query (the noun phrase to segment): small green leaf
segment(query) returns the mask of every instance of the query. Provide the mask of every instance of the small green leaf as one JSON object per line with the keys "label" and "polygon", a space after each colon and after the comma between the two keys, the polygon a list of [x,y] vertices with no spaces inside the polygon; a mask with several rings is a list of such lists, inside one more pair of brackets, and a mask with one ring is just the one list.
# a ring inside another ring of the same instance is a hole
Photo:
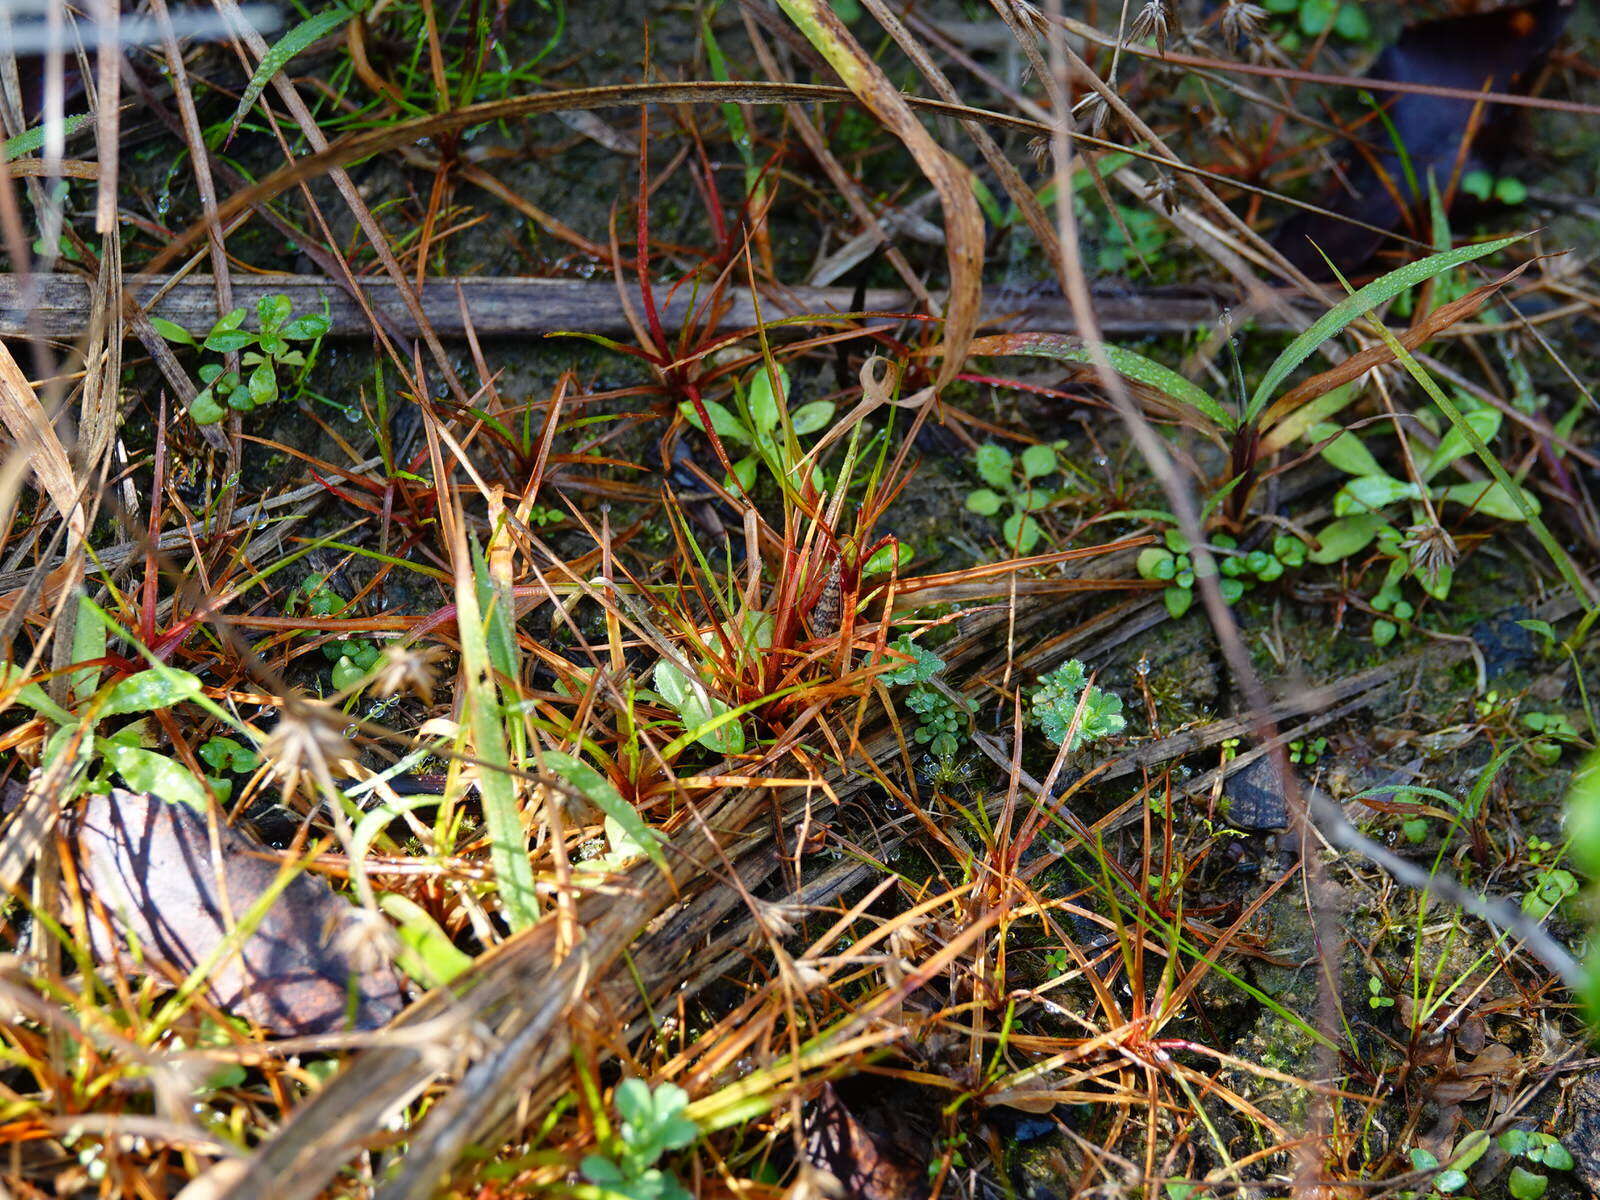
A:
{"label": "small green leaf", "polygon": [[1510,1155],[1521,1155],[1529,1148],[1529,1135],[1526,1130],[1513,1128],[1503,1131],[1497,1140],[1502,1148]]}
{"label": "small green leaf", "polygon": [[1340,470],[1355,476],[1380,475],[1384,473],[1381,466],[1362,442],[1352,432],[1339,432],[1339,427],[1327,422],[1313,426],[1307,433],[1308,441],[1319,442],[1327,438],[1333,439],[1319,451],[1326,462]]}
{"label": "small green leaf", "polygon": [[[1421,476],[1424,482],[1431,480],[1440,470],[1459,459],[1473,452],[1472,443],[1461,427],[1452,424],[1441,437],[1438,445],[1421,472]],[[1491,442],[1500,430],[1502,418],[1498,410],[1484,408],[1463,413],[1463,419],[1485,444]]]}
{"label": "small green leaf", "polygon": [[259,330],[264,334],[276,333],[288,319],[292,310],[292,303],[288,295],[278,294],[260,296],[257,306]]}
{"label": "small green leaf", "polygon": [[1387,523],[1386,518],[1380,513],[1354,515],[1333,521],[1316,534],[1319,548],[1307,554],[1308,560],[1317,564],[1326,565],[1340,561],[1364,549]]}
{"label": "small green leaf", "polygon": [[1507,1179],[1507,1186],[1510,1193],[1516,1200],[1540,1200],[1548,1186],[1548,1177],[1531,1172],[1519,1165],[1512,1167]]}
{"label": "small green leaf", "polygon": [[1515,206],[1525,203],[1528,196],[1528,189],[1522,181],[1514,178],[1501,178],[1496,183],[1493,190],[1495,199],[1506,205]]}
{"label": "small green leaf", "polygon": [[881,547],[871,555],[861,569],[862,577],[868,577],[889,572],[895,566],[903,568],[913,560],[915,554],[912,548],[904,543],[893,542]]}
{"label": "small green leaf", "polygon": [[1036,444],[1025,447],[1020,456],[1020,463],[1024,477],[1031,480],[1052,474],[1057,470],[1057,455],[1052,446]]}
{"label": "small green leaf", "polygon": [[447,984],[471,965],[472,958],[456,946],[432,917],[412,899],[396,893],[387,893],[378,898],[379,907],[396,922],[396,933],[401,945],[394,961],[418,984],[429,989]]}
{"label": "small green leaf", "polygon": [[1032,516],[1022,512],[1014,512],[1003,521],[1002,532],[1007,545],[1017,556],[1027,556],[1035,549],[1044,532]]}
{"label": "small green leaf", "polygon": [[1417,485],[1382,474],[1360,476],[1347,482],[1335,496],[1333,508],[1336,516],[1341,517],[1365,513],[1376,513],[1399,500],[1417,499],[1421,492]]}
{"label": "small green leaf", "polygon": [[1398,635],[1398,625],[1393,621],[1386,619],[1379,619],[1374,622],[1372,629],[1373,644],[1380,648],[1387,646]]}
{"label": "small green leaf", "polygon": [[306,314],[291,321],[280,331],[283,337],[292,340],[313,340],[325,336],[331,329],[331,319],[323,314]]}
{"label": "small green leaf", "polygon": [[[1462,505],[1480,514],[1507,521],[1523,521],[1527,519],[1523,509],[1512,494],[1501,483],[1469,481],[1451,485],[1432,492],[1435,499]],[[1525,489],[1513,485],[1523,502],[1535,516],[1541,511],[1539,499]]]}
{"label": "small green leaf", "polygon": [[818,400],[802,405],[791,414],[791,426],[797,437],[819,431],[830,424],[836,411],[834,402]]}
{"label": "small green leaf", "polygon": [[206,349],[225,353],[240,350],[256,341],[254,334],[238,329],[230,330],[215,330],[206,337],[203,344]]}
{"label": "small green leaf", "polygon": [[968,494],[965,501],[965,507],[970,511],[983,516],[993,516],[999,512],[1003,504],[1002,498],[993,491],[987,488],[979,488]]}
{"label": "small green leaf", "polygon": [[1545,1165],[1555,1170],[1567,1171],[1572,1170],[1575,1165],[1575,1160],[1571,1154],[1560,1141],[1553,1141],[1545,1147],[1543,1153],[1543,1161]]}
{"label": "small green leaf", "polygon": [[359,685],[366,676],[366,672],[348,655],[341,655],[331,670],[331,683],[338,691],[346,691]]}
{"label": "small green leaf", "polygon": [[1171,617],[1176,618],[1182,617],[1193,604],[1194,594],[1192,589],[1178,586],[1168,586],[1163,593],[1163,601]]}
{"label": "small green leaf", "polygon": [[209,796],[204,786],[186,766],[160,753],[106,739],[97,739],[97,745],[106,760],[124,780],[131,790],[152,794],[169,803],[184,803],[201,812],[207,811]]}
{"label": "small green leaf", "polygon": [[161,337],[168,341],[190,346],[198,346],[196,339],[183,327],[163,318],[151,316],[150,321],[151,325]]}
{"label": "small green leaf", "polygon": [[1517,620],[1516,625],[1536,634],[1545,640],[1547,644],[1554,643],[1557,637],[1555,629],[1549,622],[1535,619]]}
{"label": "small green leaf", "polygon": [[990,487],[1003,492],[1013,490],[1013,458],[1009,451],[995,443],[986,443],[976,449],[974,461],[975,467],[979,475]]}
{"label": "small green leaf", "polygon": [[249,396],[253,404],[258,406],[272,402],[277,398],[278,388],[274,369],[270,363],[262,363],[253,370],[249,378],[248,385]]}
{"label": "small green leaf", "polygon": [[218,735],[210,738],[200,746],[197,752],[199,758],[216,772],[250,772],[259,766],[260,758],[257,752],[232,738]]}
{"label": "small green leaf", "polygon": [[[750,445],[752,439],[750,433],[736,415],[718,401],[707,400],[702,402],[711,420],[713,428],[719,438]],[[678,405],[679,414],[696,429],[704,433],[704,425],[694,404],[688,400]]]}
{"label": "small green leaf", "polygon": [[1372,35],[1371,23],[1359,3],[1347,2],[1340,6],[1334,22],[1334,31],[1342,37],[1352,41],[1365,41]]}
{"label": "small green leaf", "polygon": [[1490,172],[1481,168],[1466,172],[1462,175],[1459,187],[1461,192],[1481,201],[1488,201],[1494,186],[1494,178]]}
{"label": "small green leaf", "polygon": [[[785,406],[789,387],[787,374],[780,365],[774,364],[771,370],[765,365],[758,368],[751,381],[748,397],[749,408],[755,433],[769,433],[777,429],[780,423],[780,408]],[[772,378],[774,373],[778,376],[779,393],[774,394]]]}
{"label": "small green leaf", "polygon": [[747,495],[755,486],[759,461],[758,456],[751,454],[733,462],[733,485],[728,488],[737,494]]}
{"label": "small green leaf", "polygon": [[901,636],[889,647],[901,654],[908,655],[913,659],[911,663],[880,675],[883,682],[891,686],[904,686],[927,682],[937,675],[946,665],[943,659],[932,651],[911,640],[909,636]]}
{"label": "small green leaf", "polygon": [[[669,661],[663,660],[657,663],[653,673],[654,686],[668,705],[678,714],[686,732],[692,733],[731,710],[729,705],[711,694],[702,681],[688,678],[681,669]],[[745,747],[744,730],[736,718],[694,737],[697,742],[716,753],[730,755],[741,753]]]}
{"label": "small green leaf", "polygon": [[1171,580],[1173,573],[1174,557],[1171,552],[1159,547],[1147,547],[1140,552],[1136,564],[1138,575],[1147,580]]}

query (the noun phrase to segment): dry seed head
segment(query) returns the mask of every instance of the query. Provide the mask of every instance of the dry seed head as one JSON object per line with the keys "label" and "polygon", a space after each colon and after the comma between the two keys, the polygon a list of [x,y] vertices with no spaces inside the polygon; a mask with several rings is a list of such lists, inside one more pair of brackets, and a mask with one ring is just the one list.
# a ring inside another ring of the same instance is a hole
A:
{"label": "dry seed head", "polygon": [[1079,125],[1090,133],[1098,135],[1103,129],[1106,123],[1109,109],[1106,99],[1098,92],[1091,92],[1082,97],[1073,107],[1072,113]]}
{"label": "dry seed head", "polygon": [[432,701],[438,666],[446,656],[445,650],[437,645],[420,646],[395,642],[385,648],[382,659],[373,678],[373,688],[380,697],[387,698],[403,692],[409,693],[425,705]]}
{"label": "dry seed head", "polygon": [[759,923],[768,935],[781,940],[793,936],[797,929],[797,923],[804,919],[807,909],[802,905],[767,902],[759,899],[754,899],[755,914]]}
{"label": "dry seed head", "polygon": [[1140,41],[1149,36],[1154,36],[1157,46],[1158,52],[1164,53],[1169,29],[1170,14],[1165,0],[1147,0],[1135,19],[1130,30],[1130,40]]}
{"label": "dry seed head", "polygon": [[1267,15],[1264,9],[1257,5],[1240,0],[1226,0],[1220,22],[1220,28],[1225,41],[1231,46],[1246,44],[1255,45],[1262,37],[1262,27]]}
{"label": "dry seed head", "polygon": [[1440,526],[1434,522],[1423,521],[1409,527],[1400,545],[1407,553],[1416,572],[1428,579],[1430,583],[1437,579],[1441,571],[1453,568],[1458,556],[1458,551],[1452,537]]}
{"label": "dry seed head", "polygon": [[378,969],[393,962],[398,943],[395,933],[387,921],[376,911],[352,905],[334,935],[333,942],[358,971],[366,972]]}
{"label": "dry seed head", "polygon": [[333,767],[355,761],[352,745],[343,733],[347,719],[330,705],[296,696],[287,697],[279,721],[262,744],[261,752],[273,775],[290,782],[303,773],[309,773],[320,781],[331,778]]}

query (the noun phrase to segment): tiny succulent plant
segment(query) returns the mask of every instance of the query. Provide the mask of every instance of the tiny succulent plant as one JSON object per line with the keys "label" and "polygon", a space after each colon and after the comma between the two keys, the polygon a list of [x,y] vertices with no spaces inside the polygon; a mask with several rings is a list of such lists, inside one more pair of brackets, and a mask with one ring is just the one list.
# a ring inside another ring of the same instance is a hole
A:
{"label": "tiny succulent plant", "polygon": [[700,1135],[699,1127],[685,1115],[689,1098],[682,1088],[672,1083],[661,1083],[653,1089],[640,1079],[627,1079],[618,1086],[615,1097],[616,1110],[623,1121],[613,1138],[610,1155],[592,1154],[583,1159],[580,1170],[586,1179],[607,1193],[635,1200],[690,1200],[690,1194],[673,1174],[655,1165],[665,1153],[692,1145]]}
{"label": "tiny succulent plant", "polygon": [[[1257,583],[1271,582],[1282,577],[1286,570],[1298,568],[1306,562],[1307,546],[1293,535],[1280,534],[1274,538],[1270,547],[1239,553],[1236,540],[1226,535],[1216,535],[1209,543],[1220,577],[1218,587],[1225,603],[1232,604]],[[1137,561],[1137,569],[1142,578],[1166,583],[1162,598],[1171,616],[1180,617],[1192,606],[1197,575],[1187,540],[1175,530],[1167,530],[1165,547],[1149,547],[1142,551]]]}
{"label": "tiny succulent plant", "polygon": [[1031,697],[1032,714],[1049,740],[1058,746],[1066,743],[1069,752],[1122,732],[1126,725],[1121,697],[1089,684],[1084,663],[1072,658],[1041,678]]}
{"label": "tiny succulent plant", "polygon": [[881,675],[883,682],[892,686],[909,687],[903,703],[919,717],[918,727],[912,732],[917,744],[925,745],[939,760],[948,760],[956,754],[965,738],[967,715],[963,706],[934,684],[934,680],[945,667],[944,659],[903,636],[891,645],[893,650],[912,659],[910,663]]}

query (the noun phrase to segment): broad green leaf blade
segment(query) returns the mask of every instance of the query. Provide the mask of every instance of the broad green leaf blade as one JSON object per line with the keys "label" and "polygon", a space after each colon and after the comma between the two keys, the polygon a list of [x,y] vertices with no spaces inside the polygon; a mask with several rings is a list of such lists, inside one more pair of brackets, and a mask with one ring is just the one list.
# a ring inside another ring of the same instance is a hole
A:
{"label": "broad green leaf blade", "polygon": [[230,140],[247,114],[271,80],[294,58],[315,42],[334,31],[350,20],[352,14],[345,8],[337,7],[312,16],[294,27],[269,49],[248,83],[230,122],[224,141]]}
{"label": "broad green leaf blade", "polygon": [[827,426],[833,419],[836,409],[835,403],[829,401],[819,400],[802,405],[791,414],[791,429],[798,436],[814,433]]}
{"label": "broad green leaf blade", "polygon": [[1433,492],[1435,499],[1462,505],[1479,514],[1506,521],[1523,521],[1536,518],[1540,512],[1540,504],[1536,496],[1513,483],[1508,485],[1497,481],[1472,481],[1450,485]]}
{"label": "broad green leaf blade", "polygon": [[1373,281],[1342,300],[1291,342],[1266,371],[1251,398],[1245,418],[1253,421],[1266,407],[1288,376],[1324,343],[1371,309],[1387,302],[1406,290],[1454,267],[1497,252],[1526,236],[1518,234],[1439,253],[1406,265]]}
{"label": "broad green leaf blade", "polygon": [[[774,364],[770,369],[764,364],[756,370],[747,396],[754,431],[758,436],[764,433],[769,434],[778,429],[781,420],[780,409],[785,407],[789,386],[787,375],[781,366]],[[775,373],[780,391],[775,394],[772,386]]]}
{"label": "broad green leaf blade", "polygon": [[702,681],[687,677],[681,669],[669,661],[663,660],[654,667],[653,682],[657,690],[678,715],[686,730],[702,745],[716,753],[727,755],[743,753],[745,742],[742,726],[736,721],[723,724],[702,733],[697,731],[730,710],[730,706],[711,694]]}
{"label": "broad green leaf blade", "polygon": [[209,792],[184,765],[158,752],[99,738],[97,744],[106,761],[119,773],[132,790],[151,794],[168,803],[184,803],[203,813],[209,805]]}
{"label": "broad green leaf blade", "polygon": [[[1238,418],[1192,382],[1163,365],[1134,352],[1106,343],[1104,349],[1112,368],[1126,378],[1160,392],[1179,407],[1193,410],[1223,431],[1230,432],[1239,425]],[[1064,334],[1022,333],[999,335],[976,339],[969,350],[972,355],[1043,357],[1066,362],[1093,363],[1093,355],[1075,338]]]}
{"label": "broad green leaf blade", "polygon": [[104,703],[98,711],[98,715],[106,716],[168,708],[199,694],[202,690],[199,679],[187,672],[167,667],[154,667],[136,673],[120,681],[111,688]]}
{"label": "broad green leaf blade", "polygon": [[1375,513],[1387,506],[1402,500],[1419,498],[1420,492],[1418,485],[1382,474],[1360,476],[1347,482],[1334,497],[1333,507],[1335,515],[1341,517],[1362,513]]}
{"label": "broad green leaf blade", "polygon": [[[1472,445],[1463,429],[1452,425],[1441,437],[1438,445],[1421,472],[1421,477],[1425,483],[1430,480],[1448,465],[1472,452]],[[1493,441],[1501,427],[1502,417],[1499,411],[1487,407],[1463,413],[1465,424],[1471,428],[1482,442],[1487,444]]]}
{"label": "broad green leaf blade", "polygon": [[379,907],[397,923],[396,933],[401,944],[395,961],[412,979],[425,988],[434,988],[448,983],[472,964],[472,958],[454,944],[446,933],[422,907],[408,897],[390,892],[378,898]]}
{"label": "broad green leaf blade", "polygon": [[1382,513],[1363,513],[1334,520],[1315,534],[1320,547],[1306,554],[1308,561],[1322,565],[1337,562],[1364,549],[1387,523],[1387,519]]}
{"label": "broad green leaf blade", "polygon": [[188,330],[173,322],[163,318],[152,316],[150,320],[151,325],[162,338],[168,341],[190,346],[197,346],[198,342]]}
{"label": "broad green leaf blade", "polygon": [[621,795],[611,781],[589,764],[564,752],[547,750],[542,755],[543,763],[579,792],[607,817],[617,822],[632,843],[640,847],[653,863],[666,872],[667,867],[660,836]]}
{"label": "broad green leaf blade", "polygon": [[1024,477],[1031,480],[1053,474],[1057,469],[1057,455],[1053,446],[1042,444],[1034,444],[1024,449],[1019,457]]}
{"label": "broad green leaf blade", "polygon": [[1320,452],[1325,461],[1340,470],[1355,476],[1380,475],[1384,473],[1382,468],[1362,442],[1354,434],[1347,431],[1341,432],[1338,426],[1329,423],[1315,425],[1307,431],[1306,438],[1313,442],[1331,439]]}
{"label": "broad green leaf blade", "polygon": [[1012,487],[1013,459],[1009,451],[995,443],[985,443],[976,449],[974,459],[974,465],[980,477],[993,488],[999,491],[1008,491]]}
{"label": "broad green leaf blade", "polygon": [[[713,400],[704,400],[703,404],[711,420],[714,431],[720,438],[746,444],[751,443],[751,435],[740,420],[725,405]],[[680,414],[696,429],[704,433],[704,425],[694,404],[690,401],[683,401],[678,406]]]}
{"label": "broad green leaf blade", "polygon": [[[94,661],[105,657],[107,649],[106,629],[97,607],[80,591],[76,619],[73,629],[73,661],[81,663]],[[85,667],[73,672],[70,689],[73,706],[81,705],[99,687],[100,667]]]}

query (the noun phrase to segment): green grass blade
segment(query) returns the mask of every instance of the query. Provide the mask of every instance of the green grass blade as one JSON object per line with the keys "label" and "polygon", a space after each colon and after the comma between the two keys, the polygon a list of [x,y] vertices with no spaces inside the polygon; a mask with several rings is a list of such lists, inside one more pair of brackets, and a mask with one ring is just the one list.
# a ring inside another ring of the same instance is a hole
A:
{"label": "green grass blade", "polygon": [[250,79],[230,122],[224,141],[230,140],[243,120],[272,79],[293,59],[312,44],[349,21],[352,15],[349,10],[341,7],[316,14],[292,28],[271,47]]}
{"label": "green grass blade", "polygon": [[[44,144],[47,125],[42,123],[0,144],[0,161],[8,162],[20,156],[40,150]],[[63,122],[63,138],[68,137],[94,122],[95,116],[92,112],[64,117]]]}
{"label": "green grass blade", "polygon": [[[1396,337],[1374,317],[1374,323],[1378,332],[1400,363],[1469,444],[1488,472],[1519,509],[1539,542],[1553,561],[1578,600],[1590,611],[1595,611],[1587,582],[1566,551],[1554,537],[1522,490],[1513,480],[1466,417]],[[1356,292],[1350,299],[1359,298],[1363,292]]]}
{"label": "green grass blade", "polygon": [[[1232,432],[1240,423],[1235,415],[1192,382],[1163,365],[1134,352],[1106,343],[1104,347],[1109,362],[1119,375],[1160,392],[1180,407],[1194,410],[1225,432]],[[970,349],[972,355],[1043,357],[1065,362],[1092,364],[1094,359],[1089,350],[1075,338],[1067,335],[1042,333],[1000,334],[975,340]]]}
{"label": "green grass blade", "polygon": [[475,753],[482,805],[489,835],[491,862],[506,917],[514,931],[536,923],[539,913],[526,829],[517,800],[516,785],[509,771],[509,755],[498,690],[493,677],[485,631],[473,579],[457,580],[458,623],[466,688],[464,706]]}
{"label": "green grass blade", "polygon": [[606,816],[616,821],[630,839],[664,872],[668,870],[660,833],[646,822],[635,807],[624,798],[612,782],[587,762],[560,751],[545,750],[541,756],[544,765],[578,791]]}
{"label": "green grass blade", "polygon": [[1246,421],[1253,421],[1268,405],[1280,386],[1294,370],[1323,344],[1355,320],[1408,289],[1454,267],[1496,252],[1527,235],[1517,234],[1432,255],[1397,269],[1364,286],[1333,307],[1289,344],[1267,370],[1252,397],[1246,413]]}

